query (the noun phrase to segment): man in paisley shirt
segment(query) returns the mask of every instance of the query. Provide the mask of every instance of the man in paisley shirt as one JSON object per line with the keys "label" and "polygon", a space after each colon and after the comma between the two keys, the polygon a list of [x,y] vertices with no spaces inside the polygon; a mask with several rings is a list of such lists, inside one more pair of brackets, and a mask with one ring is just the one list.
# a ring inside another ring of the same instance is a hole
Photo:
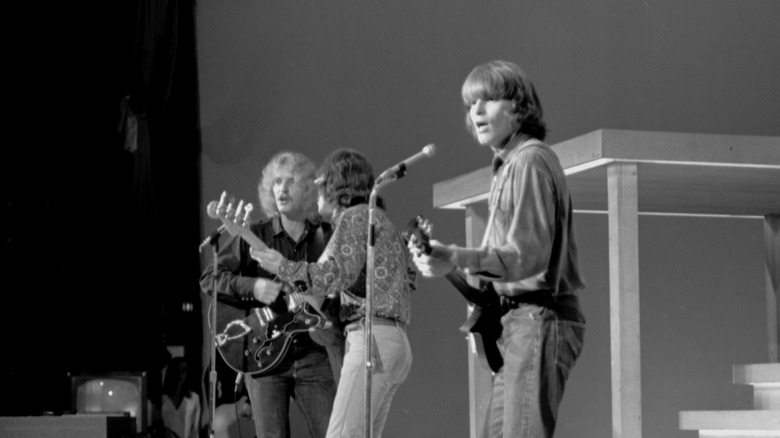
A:
{"label": "man in paisley shirt", "polygon": [[[366,366],[364,360],[365,343],[364,328],[366,313],[367,248],[369,224],[369,197],[375,181],[372,167],[363,155],[351,149],[340,149],[330,154],[321,165],[317,181],[320,185],[318,202],[319,212],[325,217],[330,216],[334,229],[332,237],[317,263],[287,260],[278,251],[252,251],[252,257],[259,261],[264,269],[278,274],[281,279],[296,286],[299,292],[323,296],[340,294],[340,318],[346,328],[347,336],[346,352],[327,434],[328,438],[365,437],[365,380]],[[402,236],[380,208],[375,210],[375,265],[372,310],[372,346],[371,415],[373,436],[381,437],[393,397],[400,386],[406,380],[412,361],[412,355],[405,329],[410,320],[411,310],[411,293],[416,287],[416,273]]]}

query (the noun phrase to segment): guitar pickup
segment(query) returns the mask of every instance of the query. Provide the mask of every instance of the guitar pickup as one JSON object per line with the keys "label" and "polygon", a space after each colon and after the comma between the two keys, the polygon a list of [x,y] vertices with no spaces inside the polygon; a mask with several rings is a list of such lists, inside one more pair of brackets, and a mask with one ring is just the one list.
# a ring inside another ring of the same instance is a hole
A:
{"label": "guitar pickup", "polygon": [[268,325],[269,322],[276,318],[272,310],[267,307],[261,307],[263,308],[258,307],[253,309],[260,325],[264,327]]}

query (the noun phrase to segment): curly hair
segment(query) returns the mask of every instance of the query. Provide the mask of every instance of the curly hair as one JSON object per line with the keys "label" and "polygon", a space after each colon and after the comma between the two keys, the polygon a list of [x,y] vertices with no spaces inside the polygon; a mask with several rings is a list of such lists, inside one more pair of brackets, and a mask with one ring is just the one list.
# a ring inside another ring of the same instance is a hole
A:
{"label": "curly hair", "polygon": [[533,84],[523,70],[517,65],[508,61],[496,60],[475,67],[466,78],[462,87],[462,97],[466,110],[465,120],[467,130],[476,137],[476,132],[471,119],[469,110],[471,106],[477,99],[492,100],[506,99],[512,102],[515,109],[517,128],[518,132],[534,137],[540,140],[544,140],[547,134],[546,124],[543,120],[543,109],[539,98]]}
{"label": "curly hair", "polygon": [[304,196],[304,208],[307,218],[315,224],[321,221],[317,206],[317,191],[314,181],[316,166],[309,158],[297,152],[283,151],[274,155],[263,170],[262,176],[258,185],[258,195],[261,208],[268,218],[279,214],[273,191],[274,180],[280,169],[288,169],[300,179],[300,183],[305,185]]}
{"label": "curly hair", "polygon": [[353,149],[338,149],[327,156],[321,165],[318,174],[318,181],[321,181],[320,189],[323,194],[324,199],[331,203],[345,208],[362,203],[367,203],[370,193],[374,186],[375,180],[373,169],[371,165],[363,155]]}

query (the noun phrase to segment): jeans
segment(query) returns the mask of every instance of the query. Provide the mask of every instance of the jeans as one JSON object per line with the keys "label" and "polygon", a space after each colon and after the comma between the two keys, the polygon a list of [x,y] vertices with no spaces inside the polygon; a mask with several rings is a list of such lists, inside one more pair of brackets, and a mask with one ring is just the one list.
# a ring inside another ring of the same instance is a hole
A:
{"label": "jeans", "polygon": [[[290,368],[281,374],[261,377],[256,379],[248,376],[245,380],[251,402],[256,431],[258,438],[288,438],[290,434],[289,413],[289,399],[293,398],[307,423],[310,436],[314,438],[324,438],[326,433],[336,391],[336,387],[329,359],[324,349],[318,347],[302,355],[298,352],[294,352],[296,359]],[[289,348],[296,348],[295,343]]]}
{"label": "jeans", "polygon": [[492,394],[483,435],[492,438],[521,438],[552,437],[555,430],[558,410],[569,374],[582,350],[585,325],[578,308],[576,312],[580,317],[575,321],[561,319],[554,311],[535,305],[527,304],[511,310],[502,317],[503,331],[499,343],[504,359],[504,366],[494,377]]}
{"label": "jeans", "polygon": [[[375,341],[374,346],[378,348],[379,358],[378,364],[372,372],[371,389],[371,411],[373,437],[381,438],[392,400],[397,390],[407,377],[412,364],[412,353],[405,330],[399,327],[373,324],[372,331]],[[329,438],[363,438],[365,434],[365,391],[364,330],[360,329],[348,332],[343,366],[327,436]]]}

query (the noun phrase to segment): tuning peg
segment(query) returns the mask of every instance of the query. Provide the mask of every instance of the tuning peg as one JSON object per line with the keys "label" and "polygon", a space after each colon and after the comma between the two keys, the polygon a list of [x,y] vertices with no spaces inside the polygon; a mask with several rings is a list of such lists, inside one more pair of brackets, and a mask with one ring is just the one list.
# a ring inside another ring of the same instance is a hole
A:
{"label": "tuning peg", "polygon": [[242,213],[244,206],[244,201],[240,200],[236,208],[234,218],[233,217],[234,222],[238,222]]}
{"label": "tuning peg", "polygon": [[247,226],[248,223],[250,218],[250,214],[253,209],[253,205],[251,203],[247,203],[244,208],[244,216],[242,220],[242,226]]}
{"label": "tuning peg", "polygon": [[429,220],[425,219],[423,219],[421,226],[421,228],[425,233],[429,235],[431,234],[433,225],[432,224]]}
{"label": "tuning peg", "polygon": [[228,203],[225,210],[225,218],[229,219],[235,215],[235,211],[234,204],[235,199],[231,196],[228,201]]}
{"label": "tuning peg", "polygon": [[227,193],[223,191],[220,197],[219,203],[216,209],[217,214],[221,216],[222,215],[223,215],[226,209]]}

